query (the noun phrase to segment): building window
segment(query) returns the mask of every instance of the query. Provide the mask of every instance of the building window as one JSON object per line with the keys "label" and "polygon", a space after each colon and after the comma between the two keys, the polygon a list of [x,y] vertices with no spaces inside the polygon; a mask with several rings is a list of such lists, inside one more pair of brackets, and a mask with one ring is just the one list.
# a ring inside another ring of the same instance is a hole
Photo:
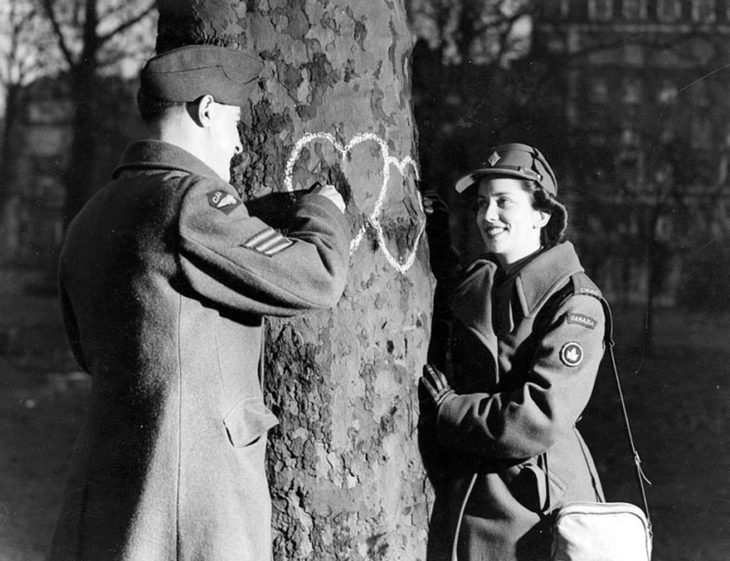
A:
{"label": "building window", "polygon": [[638,20],[646,18],[646,0],[623,0],[623,18],[627,20]]}
{"label": "building window", "polygon": [[716,8],[716,4],[715,0],[692,0],[692,17],[694,21],[703,22],[713,22],[716,18],[715,10]]}
{"label": "building window", "polygon": [[657,100],[659,103],[666,104],[671,103],[677,98],[678,92],[676,85],[668,81],[664,81],[661,85],[657,93]]}
{"label": "building window", "polygon": [[712,125],[708,118],[696,118],[692,120],[691,133],[691,147],[695,149],[708,149],[712,148]]}
{"label": "building window", "polygon": [[624,104],[631,105],[638,105],[641,101],[641,82],[635,78],[624,79],[623,85],[622,100]]}
{"label": "building window", "polygon": [[589,0],[588,7],[589,17],[591,20],[602,21],[608,21],[612,19],[613,15],[613,0]]}
{"label": "building window", "polygon": [[590,132],[592,133],[588,133],[588,143],[592,146],[597,147],[601,147],[607,145],[607,139],[605,134],[594,132]]}
{"label": "building window", "polygon": [[621,134],[621,143],[626,147],[637,147],[640,143],[640,137],[637,131],[632,124],[627,123],[622,127]]}
{"label": "building window", "polygon": [[711,104],[708,88],[705,81],[701,81],[696,83],[690,88],[691,92],[691,98],[694,105],[698,107],[707,107]]}
{"label": "building window", "polygon": [[666,120],[662,122],[660,128],[659,137],[659,141],[661,144],[666,146],[675,141],[676,137],[676,133],[674,125],[671,120]]}
{"label": "building window", "polygon": [[603,78],[596,78],[591,79],[589,87],[589,102],[597,104],[606,104],[609,100],[609,91],[607,81]]}
{"label": "building window", "polygon": [[661,21],[665,21],[669,22],[681,19],[681,2],[678,0],[657,0],[657,18]]}
{"label": "building window", "polygon": [[641,45],[628,43],[623,46],[623,54],[624,62],[629,65],[637,66],[641,66],[645,63],[644,50]]}

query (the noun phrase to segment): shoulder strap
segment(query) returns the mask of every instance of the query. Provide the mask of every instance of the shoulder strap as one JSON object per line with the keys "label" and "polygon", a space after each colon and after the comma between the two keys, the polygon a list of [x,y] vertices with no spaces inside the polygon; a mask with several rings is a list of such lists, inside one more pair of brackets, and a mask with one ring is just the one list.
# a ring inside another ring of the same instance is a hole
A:
{"label": "shoulder strap", "polygon": [[603,296],[597,296],[603,307],[606,319],[605,324],[605,333],[604,338],[609,355],[614,376],[615,383],[621,405],[623,418],[634,465],[638,484],[646,515],[650,530],[651,530],[651,522],[647,499],[644,485],[644,481],[651,486],[651,483],[642,470],[640,456],[635,446],[629,420],[621,384],[614,352],[615,343],[613,339],[613,322],[612,313],[609,305]]}

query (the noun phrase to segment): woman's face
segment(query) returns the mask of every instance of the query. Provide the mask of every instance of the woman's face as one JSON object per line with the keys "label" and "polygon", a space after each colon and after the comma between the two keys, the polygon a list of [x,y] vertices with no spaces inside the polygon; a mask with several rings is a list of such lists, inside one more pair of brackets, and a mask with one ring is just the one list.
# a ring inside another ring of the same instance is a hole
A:
{"label": "woman's face", "polygon": [[482,179],[478,187],[477,212],[476,223],[488,252],[493,253],[501,265],[509,265],[539,250],[541,245],[540,238],[541,230],[547,223],[550,217],[549,213],[537,210],[533,206],[532,196],[525,188],[519,179],[504,177]]}

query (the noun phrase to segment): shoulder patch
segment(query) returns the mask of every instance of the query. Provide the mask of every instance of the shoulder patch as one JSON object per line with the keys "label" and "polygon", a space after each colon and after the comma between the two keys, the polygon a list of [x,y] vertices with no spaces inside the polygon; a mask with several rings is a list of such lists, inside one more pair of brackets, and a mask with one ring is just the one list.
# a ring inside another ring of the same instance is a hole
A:
{"label": "shoulder patch", "polygon": [[208,192],[207,196],[210,206],[226,214],[230,214],[233,210],[242,204],[240,200],[231,194],[223,190],[217,190]]}
{"label": "shoulder patch", "polygon": [[595,319],[585,315],[578,313],[568,313],[567,318],[567,323],[572,324],[580,325],[590,329],[594,329],[597,323]]}
{"label": "shoulder patch", "polygon": [[583,350],[580,344],[576,342],[568,342],[560,349],[560,358],[563,363],[570,367],[578,366],[582,362],[584,354]]}
{"label": "shoulder patch", "polygon": [[253,236],[248,240],[242,244],[244,248],[250,249],[267,256],[271,257],[289,247],[294,243],[291,239],[287,238],[272,228],[266,228]]}

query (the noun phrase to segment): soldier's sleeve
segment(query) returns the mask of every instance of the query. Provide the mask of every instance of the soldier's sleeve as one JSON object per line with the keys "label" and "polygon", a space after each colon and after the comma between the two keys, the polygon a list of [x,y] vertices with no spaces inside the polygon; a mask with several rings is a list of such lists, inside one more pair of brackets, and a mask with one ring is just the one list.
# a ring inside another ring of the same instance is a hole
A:
{"label": "soldier's sleeve", "polygon": [[437,421],[439,440],[446,446],[476,455],[496,459],[519,459],[531,457],[544,452],[570,431],[586,406],[592,392],[604,348],[603,338],[605,322],[603,309],[598,299],[587,295],[573,295],[563,302],[554,314],[542,339],[538,344],[524,384],[514,391],[491,394],[483,393],[452,395],[446,398],[439,409]]}
{"label": "soldier's sleeve", "polygon": [[339,300],[345,285],[349,254],[349,227],[345,218],[332,202],[323,196],[312,194],[301,197],[286,236],[259,219],[251,216],[231,185],[211,180],[198,180],[186,191],[181,204],[179,220],[180,260],[182,271],[193,290],[208,299],[228,307],[259,314],[276,315],[290,315],[306,310],[332,307]]}

